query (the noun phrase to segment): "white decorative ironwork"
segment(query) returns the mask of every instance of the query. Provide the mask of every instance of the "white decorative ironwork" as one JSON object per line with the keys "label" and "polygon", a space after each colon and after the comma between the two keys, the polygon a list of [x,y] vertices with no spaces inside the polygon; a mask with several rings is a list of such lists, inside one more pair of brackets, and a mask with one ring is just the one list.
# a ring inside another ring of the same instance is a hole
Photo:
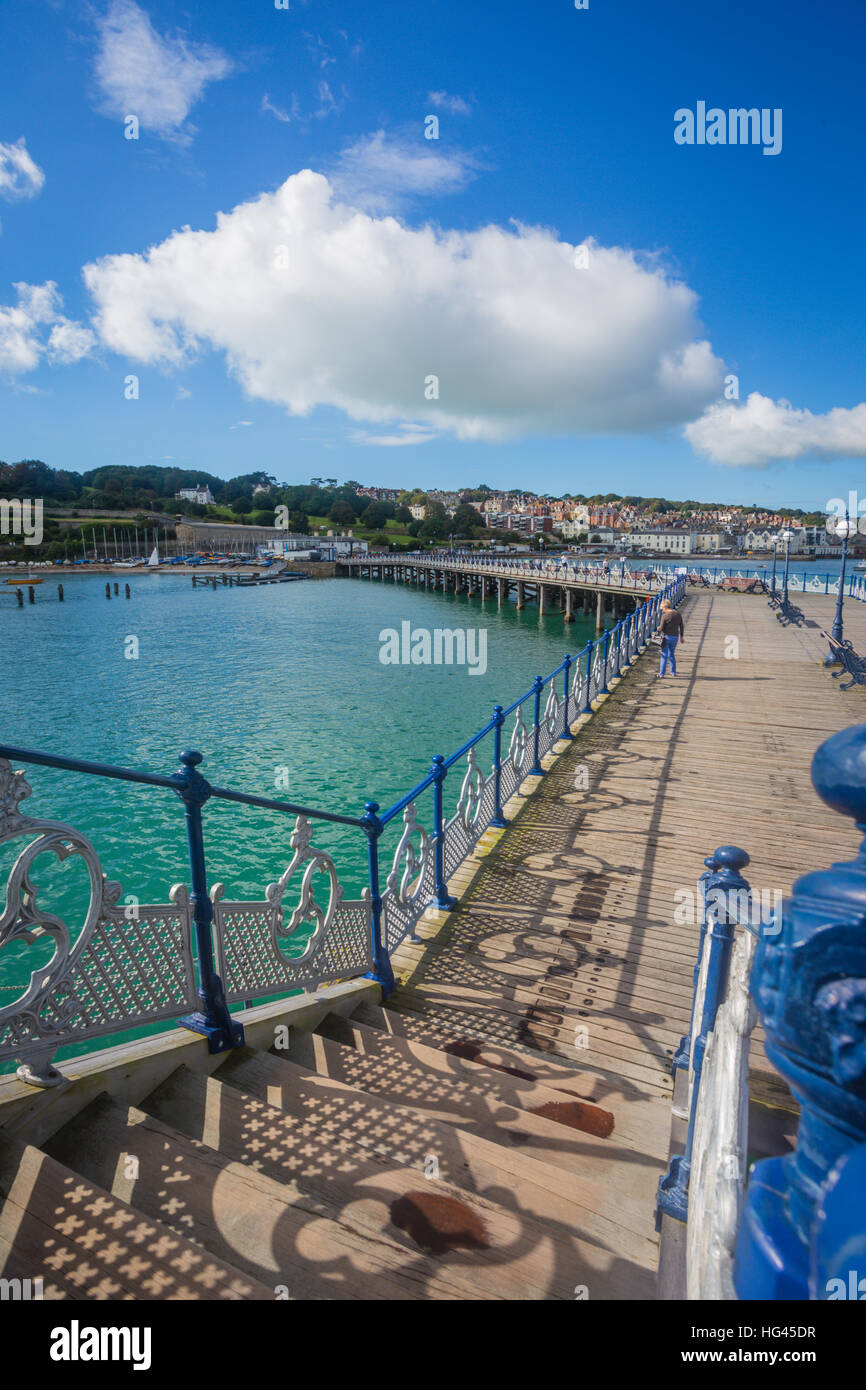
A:
{"label": "white decorative ironwork", "polygon": [[470,830],[475,826],[479,816],[485,780],[477,762],[477,754],[474,745],[469,751],[467,757],[467,769],[461,787],[457,808],[457,813],[465,829]]}
{"label": "white decorative ironwork", "polygon": [[[22,774],[0,758],[0,843],[22,835],[36,836],[18,855],[8,878],[5,909],[0,917],[0,948],[21,941],[33,946],[47,935],[55,946],[49,962],[33,970],[20,997],[0,1009],[0,1058],[24,1058],[17,1074],[30,1083],[47,1088],[64,1080],[51,1061],[59,1046],[176,1016],[197,1007],[190,940],[190,910],[185,888],[176,886],[167,905],[136,905],[133,911],[117,906],[123,888],[104,876],[96,850],[84,835],[65,823],[23,816],[17,806],[31,791]],[[83,922],[73,932],[63,919],[40,908],[34,866],[40,855],[53,854],[61,863],[73,858],[83,861],[88,873],[89,899]]]}
{"label": "white decorative ironwork", "polygon": [[516,712],[514,725],[509,744],[509,758],[513,765],[518,776],[518,782],[522,777],[525,763],[528,756],[528,735],[522,712],[522,706],[519,706]]}
{"label": "white decorative ironwork", "polygon": [[551,735],[555,734],[559,718],[561,706],[553,681],[551,681],[548,696],[545,707],[543,719],[546,726]]}
{"label": "white decorative ironwork", "polygon": [[[394,856],[392,872],[388,876],[386,887],[401,907],[413,907],[420,897],[423,886],[424,868],[431,853],[431,841],[426,831],[416,820],[416,807],[414,801],[406,807],[404,813],[404,828]],[[417,853],[412,839],[417,836],[420,841]]]}
{"label": "white decorative ironwork", "polygon": [[[389,954],[407,937],[414,939],[414,926],[432,900],[435,885],[434,840],[416,820],[416,806],[411,802],[404,810],[404,828],[395,852],[392,870],[388,877],[382,900],[383,943]],[[415,845],[416,837],[418,841],[417,851]]]}

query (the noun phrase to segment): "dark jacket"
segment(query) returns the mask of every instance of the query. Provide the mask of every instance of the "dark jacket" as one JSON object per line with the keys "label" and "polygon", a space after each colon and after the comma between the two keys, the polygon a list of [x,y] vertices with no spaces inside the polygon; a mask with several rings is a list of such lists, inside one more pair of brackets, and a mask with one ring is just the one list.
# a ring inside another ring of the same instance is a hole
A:
{"label": "dark jacket", "polygon": [[682,637],[684,633],[683,621],[681,615],[677,610],[672,609],[663,611],[660,623],[660,630],[663,637],[674,636]]}

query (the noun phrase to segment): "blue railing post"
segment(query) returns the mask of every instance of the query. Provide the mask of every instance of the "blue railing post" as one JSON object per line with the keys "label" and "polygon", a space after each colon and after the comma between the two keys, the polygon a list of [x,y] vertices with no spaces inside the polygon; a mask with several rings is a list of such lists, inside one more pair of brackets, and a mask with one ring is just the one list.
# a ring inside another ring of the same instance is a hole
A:
{"label": "blue railing post", "polygon": [[570,740],[574,737],[570,730],[569,712],[570,690],[570,683],[569,679],[572,662],[572,657],[568,654],[566,654],[563,661],[564,683],[564,707],[562,733],[560,737],[565,740]]}
{"label": "blue railing post", "polygon": [[531,775],[542,775],[543,771],[539,756],[539,743],[541,714],[540,707],[541,694],[543,687],[543,678],[539,675],[535,679],[532,687],[534,694],[533,739],[533,764],[531,770]]}
{"label": "blue railing post", "polygon": [[380,889],[378,845],[384,827],[378,816],[379,803],[372,800],[365,803],[365,812],[362,821],[368,844],[369,885],[371,900],[371,939],[374,968],[366,977],[376,980],[381,986],[383,998],[387,998],[394,991],[395,983],[389,955],[382,939],[382,901]]}
{"label": "blue railing post", "polygon": [[496,704],[493,712],[494,732],[494,814],[491,822],[492,826],[501,828],[507,824],[503,814],[501,800],[501,737],[504,720],[503,706]]}
{"label": "blue railing post", "polygon": [[591,675],[593,642],[590,638],[587,642],[584,653],[585,677],[586,675],[584,706],[581,713],[587,714],[592,713],[591,692]]}
{"label": "blue railing post", "polygon": [[448,894],[444,873],[444,844],[445,826],[443,808],[443,785],[447,772],[444,755],[434,755],[431,770],[433,776],[435,841],[434,846],[435,886],[436,904],[439,909],[447,911],[455,907],[458,900]]}
{"label": "blue railing post", "polygon": [[[795,1150],[786,1157],[762,1160],[753,1167],[738,1237],[733,1278],[739,1299],[829,1299],[828,1262],[855,1271],[864,1250],[863,1202],[846,1213],[847,1238],[834,1254],[826,1243],[841,1231],[834,1210],[840,1175],[855,1168],[866,1143],[866,1063],[864,1023],[866,1016],[866,843],[854,859],[799,877],[771,933],[761,933],[752,968],[752,992],[764,1030],[766,1055],[787,1083],[801,1109]],[[819,796],[835,811],[852,817],[861,833],[866,829],[866,724],[833,735],[819,747],[812,760],[812,781]],[[851,1296],[862,1297],[863,1285]]]}
{"label": "blue railing post", "polygon": [[208,892],[201,809],[211,794],[211,787],[197,769],[203,758],[200,752],[190,750],[180,753],[181,768],[170,778],[184,803],[191,882],[190,898],[195,932],[201,1010],[178,1020],[180,1025],[207,1037],[209,1053],[218,1053],[244,1045],[244,1030],[242,1025],[231,1017],[226,1002],[222,983],[215,971],[212,934],[213,908]]}
{"label": "blue railing post", "polygon": [[[704,905],[701,911],[706,913],[704,946],[709,952],[699,1028],[690,1060],[692,1079],[687,1138],[684,1153],[672,1156],[667,1171],[658,1183],[657,1227],[663,1214],[684,1222],[688,1215],[688,1189],[703,1063],[709,1036],[727,989],[735,926],[738,918],[736,894],[749,893],[749,884],[738,871],[749,863],[749,854],[735,846],[721,846],[710,858],[714,866],[701,880],[704,886]],[[735,895],[732,903],[729,894]]]}

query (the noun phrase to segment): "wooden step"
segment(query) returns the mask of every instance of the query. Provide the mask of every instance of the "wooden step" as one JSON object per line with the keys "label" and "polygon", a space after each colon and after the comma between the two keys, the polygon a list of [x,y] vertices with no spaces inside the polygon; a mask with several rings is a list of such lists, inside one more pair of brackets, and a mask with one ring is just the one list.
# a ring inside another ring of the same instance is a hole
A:
{"label": "wooden step", "polygon": [[452,1077],[415,1060],[401,1056],[365,1055],[320,1035],[307,1033],[292,1037],[288,1051],[279,1053],[308,1069],[399,1105],[408,1106],[509,1148],[515,1147],[543,1162],[604,1183],[614,1178],[630,1193],[648,1195],[653,1189],[651,1175],[658,1172],[663,1154],[646,1154],[619,1136],[603,1138],[571,1128],[519,1106],[512,1096],[488,1090],[483,1081],[467,1072],[464,1078]]}
{"label": "wooden step", "polygon": [[407,1265],[428,1258],[462,1278],[470,1277],[479,1297],[487,1299],[573,1299],[575,1282],[593,1276],[600,1256],[593,1250],[593,1264],[588,1263],[577,1234],[551,1230],[545,1223],[510,1211],[476,1193],[453,1186],[360,1146],[351,1154],[341,1145],[337,1151],[332,1127],[306,1122],[212,1076],[207,1078],[181,1067],[142,1103],[142,1109],[164,1123],[219,1150],[222,1155],[282,1183],[322,1217],[350,1223],[373,1237],[402,1245]]}
{"label": "wooden step", "polygon": [[[283,1109],[310,1128],[314,1137],[329,1134],[333,1164],[354,1161],[360,1153],[377,1154],[402,1167],[428,1172],[434,1161],[441,1179],[452,1186],[478,1193],[513,1213],[546,1223],[552,1236],[570,1231],[603,1248],[600,1267],[608,1268],[611,1250],[622,1254],[623,1281],[633,1289],[632,1265],[644,1271],[654,1268],[658,1241],[653,1228],[653,1204],[630,1194],[620,1181],[600,1182],[535,1159],[517,1145],[508,1148],[412,1108],[391,1104],[349,1085],[313,1073],[283,1057],[249,1048],[234,1050],[219,1067],[218,1077],[275,1107]],[[651,1282],[642,1275],[639,1283],[644,1292],[604,1296],[653,1297]],[[664,1165],[658,1164],[648,1181],[654,1183]],[[615,1259],[608,1273],[612,1278],[620,1266]],[[318,1154],[317,1143],[312,1143],[311,1155]]]}
{"label": "wooden step", "polygon": [[[161,1221],[271,1288],[273,1297],[286,1296],[292,1299],[473,1300],[484,1296],[468,1274],[418,1254],[355,1221],[350,1208],[343,1211],[339,1221],[321,1213],[321,1204],[306,1194],[181,1133],[138,1108],[118,1105],[101,1095],[45,1145],[53,1155],[127,1200],[131,1207]],[[131,1154],[138,1159],[138,1179],[123,1178],[124,1159]]]}
{"label": "wooden step", "polygon": [[[673,1031],[669,1045],[640,1046],[639,1034],[632,1047],[625,1047],[607,1032],[597,1017],[590,1018],[538,999],[517,1002],[492,991],[456,990],[423,980],[408,986],[400,986],[389,1002],[402,1009],[433,1010],[448,1018],[461,1030],[472,1020],[491,1039],[509,1046],[520,1043],[586,1069],[592,1068],[619,1078],[621,1086],[637,1093],[671,1096],[670,1066],[675,1044]],[[574,1046],[577,1036],[586,1037],[589,1046]],[[578,1035],[576,1029],[582,1025],[588,1029],[587,1035]]]}
{"label": "wooden step", "polygon": [[612,1110],[595,1103],[579,1091],[580,1078],[575,1073],[571,1100],[545,1086],[488,1068],[477,1060],[469,1060],[413,1040],[389,1037],[381,1030],[331,1013],[321,1022],[314,1032],[332,1041],[353,1049],[359,1056],[388,1062],[406,1085],[413,1070],[419,1069],[434,1074],[444,1087],[456,1083],[482,1089],[485,1097],[602,1139],[609,1138],[613,1132],[619,1141],[639,1146],[641,1137],[634,1116],[625,1112],[619,1125]]}
{"label": "wooden step", "polygon": [[[425,1010],[401,1007],[400,991],[390,997],[387,1007],[364,1001],[353,1010],[351,1018],[368,1026],[380,1029],[390,1037],[420,1042],[512,1076],[571,1094],[586,1095],[598,1103],[608,1078],[605,1073],[592,1069],[587,1071],[522,1045],[505,1046],[489,1038],[471,1022],[478,1015],[471,1015],[467,1022],[470,1030],[462,1035],[459,1021],[435,1008]],[[611,1076],[611,1081],[619,1085],[621,1079]]]}
{"label": "wooden step", "polygon": [[43,1280],[42,1297],[47,1300],[273,1300],[273,1290],[239,1272],[233,1265],[201,1249],[181,1233],[158,1220],[147,1219],[113,1195],[34,1146],[22,1144],[5,1131],[0,1131],[0,1274],[4,1279]]}
{"label": "wooden step", "polygon": [[[372,1031],[379,1032],[391,1043],[434,1049],[470,1069],[479,1068],[499,1073],[502,1085],[526,1102],[535,1092],[547,1102],[556,1103],[564,1094],[589,1104],[614,1117],[611,1133],[637,1143],[646,1142],[648,1125],[654,1135],[659,1104],[658,1097],[647,1098],[624,1086],[620,1077],[599,1070],[557,1063],[544,1054],[488,1041],[477,1028],[466,1034],[440,1021],[440,1013],[436,1009],[426,1013],[405,1012],[396,1007],[375,1005],[365,1002],[353,1011],[350,1022],[364,1026],[366,1036]],[[346,1021],[330,1015],[321,1028],[345,1026]],[[668,1140],[666,1130],[661,1140],[652,1140],[661,1153],[667,1154]],[[555,1112],[547,1112],[547,1118],[556,1118]],[[329,1033],[338,1041],[337,1033]]]}

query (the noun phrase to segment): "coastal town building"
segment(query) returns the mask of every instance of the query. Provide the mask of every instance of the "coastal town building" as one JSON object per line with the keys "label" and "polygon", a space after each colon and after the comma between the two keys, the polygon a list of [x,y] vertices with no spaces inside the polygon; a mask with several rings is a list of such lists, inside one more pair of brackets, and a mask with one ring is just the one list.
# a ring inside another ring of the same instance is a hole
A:
{"label": "coastal town building", "polygon": [[214,497],[208,486],[197,487],[181,489],[175,495],[177,499],[194,502],[203,505],[210,505],[214,503]]}

